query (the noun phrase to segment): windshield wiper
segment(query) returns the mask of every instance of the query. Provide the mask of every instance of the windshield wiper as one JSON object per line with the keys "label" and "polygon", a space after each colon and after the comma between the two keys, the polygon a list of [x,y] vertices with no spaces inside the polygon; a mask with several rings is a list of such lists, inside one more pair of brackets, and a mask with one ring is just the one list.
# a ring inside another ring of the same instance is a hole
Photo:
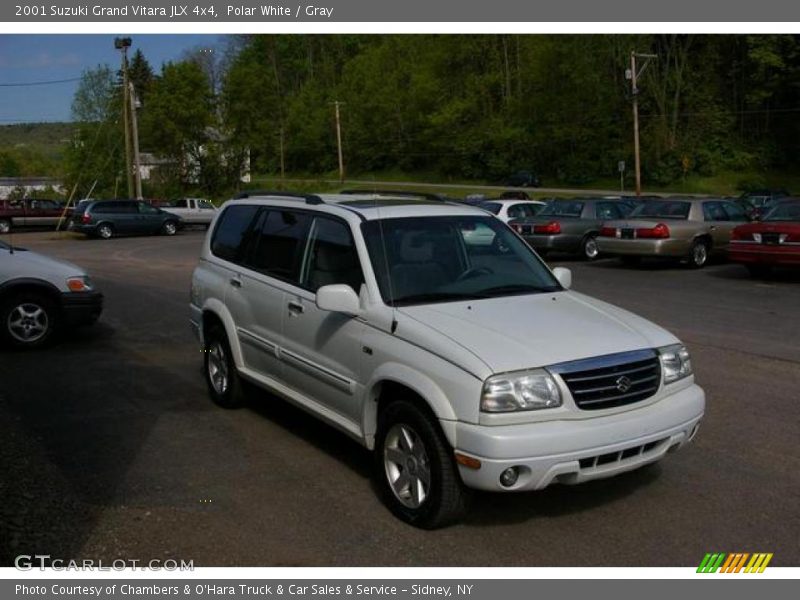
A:
{"label": "windshield wiper", "polygon": [[394,299],[393,303],[395,306],[429,302],[438,302],[456,300],[471,300],[489,297],[482,294],[471,294],[448,292],[432,292],[429,293],[409,295]]}
{"label": "windshield wiper", "polygon": [[493,297],[507,294],[511,295],[529,293],[543,293],[557,291],[559,288],[555,286],[539,286],[528,284],[508,284],[488,288],[481,290],[480,293],[485,297]]}

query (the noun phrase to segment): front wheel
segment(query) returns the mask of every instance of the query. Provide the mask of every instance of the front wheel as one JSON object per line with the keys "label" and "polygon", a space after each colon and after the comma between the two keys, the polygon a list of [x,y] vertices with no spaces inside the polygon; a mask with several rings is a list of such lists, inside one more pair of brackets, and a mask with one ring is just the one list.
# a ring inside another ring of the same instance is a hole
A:
{"label": "front wheel", "polygon": [[175,235],[177,231],[177,224],[173,221],[166,221],[163,225],[161,230],[162,234],[169,236]]}
{"label": "front wheel", "polygon": [[398,400],[388,405],[379,416],[378,430],[375,449],[375,477],[383,499],[391,511],[399,518],[415,526],[426,529],[435,529],[458,521],[467,509],[467,491],[460,479],[451,449],[433,418],[408,401]]}
{"label": "front wheel", "polygon": [[33,292],[24,292],[15,295],[5,301],[0,309],[0,321],[2,325],[2,337],[13,346],[20,348],[35,348],[43,346],[50,340],[55,330],[57,318],[57,309],[54,303],[47,297]]}

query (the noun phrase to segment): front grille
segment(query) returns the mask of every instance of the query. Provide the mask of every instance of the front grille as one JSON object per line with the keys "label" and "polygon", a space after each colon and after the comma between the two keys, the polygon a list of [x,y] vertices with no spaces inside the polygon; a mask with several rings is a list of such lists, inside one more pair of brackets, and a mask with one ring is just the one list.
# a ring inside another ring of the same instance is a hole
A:
{"label": "front grille", "polygon": [[660,386],[661,375],[659,358],[654,350],[643,350],[604,356],[555,365],[549,369],[560,375],[570,391],[577,406],[584,410],[598,410],[622,406],[642,401],[654,395]]}

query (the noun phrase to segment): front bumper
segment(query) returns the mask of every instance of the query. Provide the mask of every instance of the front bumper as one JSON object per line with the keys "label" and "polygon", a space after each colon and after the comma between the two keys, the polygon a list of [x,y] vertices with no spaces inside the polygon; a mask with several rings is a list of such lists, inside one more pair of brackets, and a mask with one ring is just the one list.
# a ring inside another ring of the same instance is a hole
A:
{"label": "front bumper", "polygon": [[97,321],[102,312],[103,304],[103,297],[102,293],[96,292],[68,292],[61,295],[61,303],[62,313],[65,323],[70,326],[89,325]]}
{"label": "front bumper", "polygon": [[686,256],[689,252],[692,240],[672,239],[622,239],[610,237],[597,237],[599,251],[604,254],[615,255],[670,257],[675,258]]}
{"label": "front bumper", "polygon": [[[693,384],[648,406],[602,417],[500,426],[483,426],[458,422],[456,430],[456,452],[480,460],[480,469],[472,469],[459,464],[462,480],[468,487],[492,491],[517,491],[542,489],[554,483],[574,484],[613,476],[659,460],[668,452],[676,450],[692,439],[703,416],[705,407],[705,394],[699,386]],[[500,474],[509,467],[517,467],[519,471],[518,481],[512,487],[503,487],[499,482]]]}

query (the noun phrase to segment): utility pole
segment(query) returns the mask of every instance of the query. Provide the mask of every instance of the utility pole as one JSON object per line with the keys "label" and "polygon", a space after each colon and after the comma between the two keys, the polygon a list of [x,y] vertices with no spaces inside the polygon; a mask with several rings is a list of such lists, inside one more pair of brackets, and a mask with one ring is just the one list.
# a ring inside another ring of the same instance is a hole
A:
{"label": "utility pole", "polygon": [[133,154],[134,176],[136,200],[143,200],[141,177],[140,159],[138,129],[137,110],[139,106],[139,102],[136,96],[133,82],[129,80],[129,103],[131,114],[132,137],[133,145]]}
{"label": "utility pole", "polygon": [[285,169],[284,146],[284,128],[282,124],[279,131],[279,141],[280,159],[280,163],[281,183],[283,183],[285,179]]}
{"label": "utility pole", "polygon": [[343,182],[345,174],[344,169],[342,145],[340,115],[340,103],[338,100],[333,103],[335,107],[336,128],[337,138],[338,152],[339,172],[340,182]]}
{"label": "utility pole", "polygon": [[129,128],[129,107],[130,103],[128,69],[127,50],[131,45],[131,37],[121,38],[117,37],[114,42],[115,48],[121,51],[122,57],[122,63],[123,85],[122,89],[123,105],[123,117],[125,141],[126,171],[127,178],[128,198],[134,197],[134,190],[133,173],[131,155],[131,136]]}
{"label": "utility pole", "polygon": [[[638,106],[638,96],[639,90],[637,84],[638,80],[644,72],[650,60],[657,57],[657,55],[636,53],[635,51],[631,51],[630,56],[630,68],[626,74],[626,78],[631,79],[631,86],[632,104],[634,127],[634,143],[636,194],[637,198],[641,196],[641,176],[640,153]],[[637,72],[637,58],[645,59]]]}

